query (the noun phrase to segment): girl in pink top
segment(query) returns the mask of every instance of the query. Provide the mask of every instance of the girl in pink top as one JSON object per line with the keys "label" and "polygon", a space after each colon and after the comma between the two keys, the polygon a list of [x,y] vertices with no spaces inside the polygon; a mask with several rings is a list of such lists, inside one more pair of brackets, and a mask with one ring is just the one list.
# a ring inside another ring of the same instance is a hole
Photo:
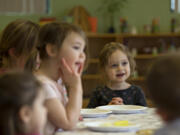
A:
{"label": "girl in pink top", "polygon": [[[75,126],[78,121],[80,115],[80,111],[82,104],[82,95],[83,93],[82,88],[81,75],[86,59],[86,50],[87,52],[86,38],[85,34],[80,28],[68,23],[62,23],[54,22],[45,25],[41,27],[39,37],[39,47],[38,47],[40,54],[41,61],[41,65],[39,69],[36,74],[43,84],[45,88],[46,97],[45,104],[48,111],[48,122],[45,129],[45,135],[52,135],[56,130],[60,128],[65,130],[69,130],[75,127]],[[68,89],[68,100],[67,98],[67,94],[66,89]]]}

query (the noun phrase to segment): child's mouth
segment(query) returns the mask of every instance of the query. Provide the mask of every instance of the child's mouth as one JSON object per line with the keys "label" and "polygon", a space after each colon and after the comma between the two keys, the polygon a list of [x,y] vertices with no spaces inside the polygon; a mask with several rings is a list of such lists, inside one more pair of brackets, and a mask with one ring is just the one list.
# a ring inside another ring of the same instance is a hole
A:
{"label": "child's mouth", "polygon": [[120,73],[116,74],[116,77],[122,77],[126,74],[124,73]]}
{"label": "child's mouth", "polygon": [[80,62],[76,62],[75,65],[79,67],[80,67],[81,63]]}
{"label": "child's mouth", "polygon": [[82,65],[82,63],[80,62],[76,62],[75,65],[76,69],[79,69]]}

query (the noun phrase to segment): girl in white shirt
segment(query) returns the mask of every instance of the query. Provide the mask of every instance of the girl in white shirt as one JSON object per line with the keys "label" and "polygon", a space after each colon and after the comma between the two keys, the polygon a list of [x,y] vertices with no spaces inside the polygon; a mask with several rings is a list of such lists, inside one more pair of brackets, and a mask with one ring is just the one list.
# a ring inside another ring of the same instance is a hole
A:
{"label": "girl in white shirt", "polygon": [[[40,55],[41,61],[41,65],[37,73],[37,77],[41,80],[45,87],[46,96],[45,105],[48,111],[48,121],[45,133],[49,135],[54,133],[58,129],[60,128],[65,130],[69,130],[75,127],[75,126],[78,121],[80,115],[80,111],[82,104],[82,92],[83,94],[82,88],[81,75],[84,65],[86,62],[86,53],[87,47],[86,42],[87,40],[84,32],[79,28],[71,24],[54,22],[45,25],[41,27],[39,37],[40,42],[38,47]],[[67,99],[67,95],[66,88],[68,89],[68,95],[69,99]]]}

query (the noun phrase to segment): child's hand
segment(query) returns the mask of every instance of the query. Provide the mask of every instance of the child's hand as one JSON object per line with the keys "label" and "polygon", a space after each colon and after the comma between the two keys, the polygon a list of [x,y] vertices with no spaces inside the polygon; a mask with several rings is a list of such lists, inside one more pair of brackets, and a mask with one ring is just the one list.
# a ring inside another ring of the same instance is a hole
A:
{"label": "child's hand", "polygon": [[81,86],[81,74],[83,66],[80,66],[80,70],[79,68],[78,72],[75,72],[69,64],[68,66],[68,64],[64,58],[62,58],[61,63],[61,68],[59,69],[60,73],[60,75],[63,81],[67,87],[71,87],[76,88],[79,83]]}
{"label": "child's hand", "polygon": [[83,116],[80,115],[79,117],[79,121],[83,121]]}
{"label": "child's hand", "polygon": [[119,97],[116,97],[112,98],[112,99],[109,103],[108,105],[120,105],[124,104],[123,101],[123,99]]}

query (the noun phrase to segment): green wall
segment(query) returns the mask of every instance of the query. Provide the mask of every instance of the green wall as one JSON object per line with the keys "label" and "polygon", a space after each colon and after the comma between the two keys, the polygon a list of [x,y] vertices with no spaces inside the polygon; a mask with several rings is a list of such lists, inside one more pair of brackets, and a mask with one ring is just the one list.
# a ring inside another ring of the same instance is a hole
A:
{"label": "green wall", "polygon": [[[124,7],[121,12],[121,14],[116,14],[115,23],[116,32],[119,32],[119,23],[120,17],[124,17],[128,19],[128,24],[131,26],[136,26],[139,32],[142,32],[144,23],[145,24],[149,24],[150,25],[153,18],[156,17],[160,19],[160,30],[163,32],[168,32],[170,29],[170,21],[172,17],[176,17],[179,21],[180,23],[180,14],[172,13],[170,11],[170,0],[128,0],[127,4]],[[106,32],[107,30],[109,20],[101,14],[99,13],[98,8],[101,4],[102,0],[51,0],[51,13],[48,15],[0,15],[0,30],[2,30],[9,22],[18,18],[24,18],[29,19],[33,21],[38,22],[40,17],[49,16],[55,16],[59,20],[73,7],[77,5],[81,5],[85,7],[89,12],[92,16],[94,16],[98,17],[98,31],[101,32]]]}

